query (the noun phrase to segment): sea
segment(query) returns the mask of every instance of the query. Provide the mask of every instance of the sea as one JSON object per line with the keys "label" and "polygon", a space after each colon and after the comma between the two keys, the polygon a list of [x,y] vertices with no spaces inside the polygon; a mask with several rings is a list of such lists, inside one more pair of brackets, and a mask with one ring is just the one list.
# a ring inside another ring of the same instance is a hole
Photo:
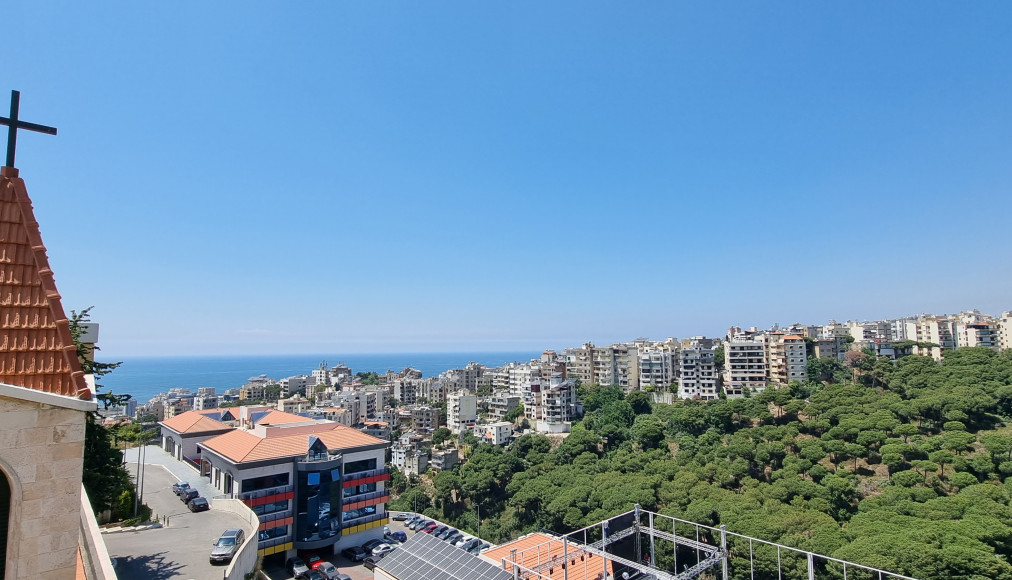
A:
{"label": "sea", "polygon": [[102,362],[123,362],[117,369],[98,379],[99,391],[132,395],[139,403],[146,403],[157,394],[166,392],[171,388],[188,388],[195,392],[198,387],[215,387],[220,395],[226,389],[241,387],[249,378],[264,375],[275,380],[301,374],[309,374],[325,360],[329,368],[343,363],[354,372],[374,372],[382,374],[389,370],[398,371],[408,367],[420,370],[424,377],[435,376],[449,369],[462,368],[472,361],[490,367],[496,367],[514,361],[526,361],[540,356],[540,352],[460,352],[453,353],[349,354],[345,355],[245,356],[134,357],[125,358],[120,361],[106,360]]}

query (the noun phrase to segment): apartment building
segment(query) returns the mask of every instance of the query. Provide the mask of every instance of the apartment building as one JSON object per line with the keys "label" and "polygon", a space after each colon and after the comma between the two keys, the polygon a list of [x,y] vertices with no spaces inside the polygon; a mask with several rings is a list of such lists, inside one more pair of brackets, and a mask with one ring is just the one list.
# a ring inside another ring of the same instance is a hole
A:
{"label": "apartment building", "polygon": [[770,381],[781,386],[785,386],[794,381],[804,382],[807,378],[807,356],[804,338],[799,335],[786,335],[780,332],[773,332],[766,336],[767,346],[766,350]]}
{"label": "apartment building", "polygon": [[302,550],[330,551],[336,554],[341,549],[381,535],[383,525],[389,522],[385,509],[389,494],[385,487],[390,473],[383,463],[389,443],[337,423],[310,420],[300,417],[286,421],[283,413],[276,411],[270,415],[280,414],[277,419],[263,418],[250,429],[234,429],[200,443],[201,471],[221,493],[240,499],[257,514],[261,523],[258,538],[259,554],[278,564]]}
{"label": "apartment building", "polygon": [[496,445],[506,445],[512,438],[513,429],[511,423],[507,422],[493,422],[495,423],[481,424],[476,426],[474,430],[475,436],[481,440]]}
{"label": "apartment building", "polygon": [[1004,350],[1012,348],[1012,312],[1006,310],[1001,316],[998,322],[999,326],[999,346],[1000,350]]}
{"label": "apartment building", "polygon": [[416,405],[405,407],[401,413],[406,414],[409,418],[410,429],[415,430],[419,430],[428,429],[433,430],[439,427],[439,410],[433,407]]}
{"label": "apartment building", "polygon": [[962,322],[956,323],[955,327],[956,331],[957,347],[974,347],[978,346],[990,348],[997,351],[1001,348],[1001,324],[998,320],[991,322]]}
{"label": "apartment building", "polygon": [[941,361],[943,351],[956,349],[956,339],[955,322],[948,317],[929,315],[923,315],[918,318],[908,320],[904,323],[907,340],[915,341],[919,343],[929,343],[937,346],[931,346],[913,345],[912,354],[930,356],[936,360]]}
{"label": "apartment building", "polygon": [[280,398],[288,398],[296,393],[307,393],[307,388],[309,384],[310,377],[306,375],[299,375],[281,379],[278,383],[281,389],[280,394]]}
{"label": "apartment building", "polygon": [[478,416],[477,409],[477,396],[463,391],[458,391],[447,396],[447,427],[455,434],[459,434],[463,431],[473,428],[477,421]]}
{"label": "apartment building", "polygon": [[459,461],[459,455],[457,449],[450,449],[442,451],[436,451],[432,452],[429,462],[429,466],[435,471],[442,471],[451,469],[457,465]]}
{"label": "apartment building", "polygon": [[728,397],[741,396],[746,392],[762,392],[768,384],[766,345],[765,340],[731,340],[725,346],[725,359],[723,383],[724,390]]}
{"label": "apartment building", "polygon": [[636,351],[639,381],[638,388],[642,389],[651,386],[661,389],[665,389],[678,379],[679,361],[679,349],[678,342],[670,337],[666,342],[650,342],[646,341],[638,343]]}
{"label": "apartment building", "polygon": [[713,399],[718,398],[718,376],[715,363],[715,349],[703,345],[712,345],[713,341],[708,341],[699,336],[684,344],[679,353],[678,390],[678,397],[686,399],[692,398]]}
{"label": "apartment building", "polygon": [[577,390],[575,380],[561,380],[561,377],[556,377],[547,386],[539,385],[532,387],[534,397],[533,404],[525,407],[525,414],[530,418],[535,420],[535,430],[544,433],[566,433],[570,431],[572,421],[577,415],[578,411]]}
{"label": "apartment building", "polygon": [[488,408],[489,418],[495,421],[501,421],[505,418],[507,414],[521,405],[521,397],[509,394],[508,391],[495,391],[489,398]]}

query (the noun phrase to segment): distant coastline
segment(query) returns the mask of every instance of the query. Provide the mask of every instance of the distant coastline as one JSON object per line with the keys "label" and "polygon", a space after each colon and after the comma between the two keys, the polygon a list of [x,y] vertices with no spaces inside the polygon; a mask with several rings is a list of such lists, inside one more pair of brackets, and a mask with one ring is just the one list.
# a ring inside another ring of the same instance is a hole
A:
{"label": "distant coastline", "polygon": [[[111,391],[117,394],[130,394],[140,403],[145,403],[158,393],[177,387],[195,389],[199,387],[215,387],[220,392],[230,388],[239,388],[251,377],[263,374],[274,379],[309,373],[324,361],[331,367],[343,362],[355,372],[376,372],[381,374],[389,370],[399,371],[406,367],[419,369],[425,377],[435,376],[451,368],[461,368],[471,361],[491,367],[499,366],[512,361],[526,361],[540,356],[541,352],[523,351],[504,351],[500,352],[406,353],[328,355],[284,355],[136,357],[121,358],[123,365],[99,380],[102,392]],[[107,362],[114,362],[110,359],[102,358]]]}

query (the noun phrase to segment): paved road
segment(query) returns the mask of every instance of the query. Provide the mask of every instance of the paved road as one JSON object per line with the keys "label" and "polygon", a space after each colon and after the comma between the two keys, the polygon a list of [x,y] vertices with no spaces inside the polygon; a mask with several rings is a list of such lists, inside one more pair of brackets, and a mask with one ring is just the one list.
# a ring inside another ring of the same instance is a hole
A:
{"label": "paved road", "polygon": [[[117,573],[120,579],[166,580],[172,579],[213,580],[221,579],[226,566],[213,566],[208,562],[211,546],[225,529],[232,527],[246,528],[247,524],[236,514],[212,510],[192,514],[171,490],[171,485],[180,479],[169,469],[187,477],[187,469],[195,476],[196,472],[156,448],[147,449],[144,490],[144,500],[158,516],[169,516],[167,527],[136,532],[122,532],[103,535],[111,557],[118,559]],[[136,468],[136,454],[133,454],[134,463],[128,463],[132,474]],[[191,484],[197,483],[197,477],[188,477]],[[163,465],[150,463],[161,460]]]}

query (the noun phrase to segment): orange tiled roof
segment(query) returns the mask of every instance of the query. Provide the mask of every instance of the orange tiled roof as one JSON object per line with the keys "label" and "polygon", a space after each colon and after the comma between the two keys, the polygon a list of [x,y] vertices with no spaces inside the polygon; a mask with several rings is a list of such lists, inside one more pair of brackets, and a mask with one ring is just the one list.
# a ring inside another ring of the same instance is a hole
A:
{"label": "orange tiled roof", "polygon": [[[516,549],[517,563],[528,569],[537,569],[542,576],[554,579],[583,580],[595,580],[601,577],[604,559],[599,556],[581,552],[577,546],[570,544],[566,553],[569,558],[568,573],[562,569],[564,546],[562,541],[542,533],[534,533],[486,551],[480,556],[502,567],[502,559],[506,560],[506,570],[512,572],[511,559],[511,550]],[[549,568],[540,568],[538,567],[554,560],[559,565]],[[610,559],[608,565],[608,575],[611,576],[613,569]]]}
{"label": "orange tiled roof", "polygon": [[279,425],[289,423],[312,421],[313,419],[285,412],[279,410],[275,410],[260,418],[256,423],[258,425]]}
{"label": "orange tiled roof", "polygon": [[65,314],[25,184],[15,168],[3,167],[0,177],[0,382],[56,394],[74,396],[89,401],[93,395],[86,384],[70,331],[68,318]]}
{"label": "orange tiled roof", "polygon": [[798,335],[786,335],[788,336],[784,336],[784,340],[792,339],[795,340],[803,340],[803,337],[802,337]]}
{"label": "orange tiled roof", "polygon": [[161,424],[179,433],[196,433],[216,431],[230,428],[229,426],[205,416],[198,411],[190,410],[163,421],[162,420]]}
{"label": "orange tiled roof", "polygon": [[300,433],[284,436],[274,436],[263,438],[247,431],[237,430],[211,438],[201,444],[211,450],[235,462],[248,462],[299,456],[308,453],[309,437],[314,436],[321,440],[328,449],[343,449],[387,442],[338,423],[321,423],[332,428],[311,433]]}

